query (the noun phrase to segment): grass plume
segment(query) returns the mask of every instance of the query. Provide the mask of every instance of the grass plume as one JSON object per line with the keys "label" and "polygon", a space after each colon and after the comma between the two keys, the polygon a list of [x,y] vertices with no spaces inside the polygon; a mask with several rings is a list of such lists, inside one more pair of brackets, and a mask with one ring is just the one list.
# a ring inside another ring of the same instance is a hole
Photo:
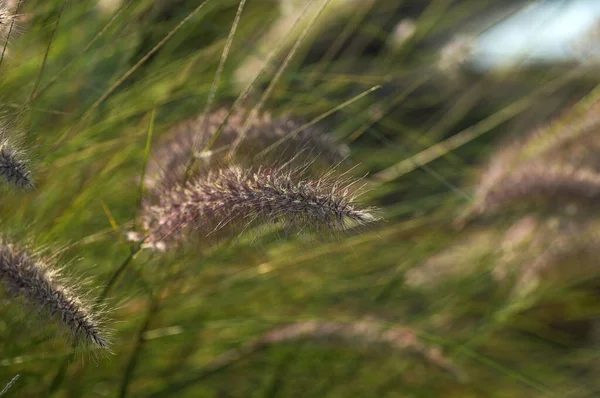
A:
{"label": "grass plume", "polygon": [[595,101],[582,112],[577,112],[575,108],[570,109],[551,123],[537,128],[524,137],[505,144],[493,154],[482,172],[476,188],[476,204],[458,221],[462,222],[466,219],[485,212],[502,204],[516,200],[542,196],[547,197],[552,196],[593,199],[596,194],[594,185],[600,183],[599,177],[596,171],[600,165],[595,155],[600,147],[600,141],[596,138],[600,122],[598,115],[600,101]]}
{"label": "grass plume", "polygon": [[[246,111],[242,109],[236,110],[230,115],[218,136],[214,136],[227,117],[228,111],[224,107],[208,115],[204,123],[202,115],[182,122],[172,129],[149,163],[144,186],[151,188],[159,186],[171,186],[184,180],[189,159],[192,155],[201,160],[195,164],[201,167],[221,162],[227,149],[238,138],[246,119]],[[333,164],[342,160],[349,154],[348,146],[336,144],[319,126],[310,126],[291,137],[272,154],[278,158],[287,160],[296,156],[301,152],[314,153],[319,159],[329,164]],[[285,137],[303,125],[303,121],[290,117],[275,117],[268,112],[264,113],[254,118],[245,140],[241,144],[236,155],[236,161],[255,155],[263,149]],[[200,132],[196,147],[201,150],[193,154],[194,140],[197,132]],[[202,151],[209,143],[213,144],[209,149]],[[197,167],[194,171],[199,172]]]}
{"label": "grass plume", "polygon": [[480,214],[503,207],[515,202],[539,199],[551,200],[562,199],[581,200],[592,201],[600,198],[600,175],[595,170],[578,168],[568,165],[563,165],[539,163],[520,168],[502,178],[479,197],[479,201],[476,206],[476,212]]}
{"label": "grass plume", "polygon": [[12,243],[2,240],[0,244],[0,278],[9,294],[23,298],[31,308],[45,314],[49,317],[58,319],[77,344],[91,344],[104,349],[108,349],[108,342],[97,309],[82,296],[77,290],[58,270],[47,263],[41,258]]}
{"label": "grass plume", "polygon": [[171,242],[181,239],[185,229],[189,226],[207,235],[231,224],[247,225],[256,221],[264,223],[282,221],[288,226],[299,228],[335,230],[344,228],[350,223],[364,224],[376,220],[370,209],[360,209],[355,203],[356,191],[353,187],[354,182],[338,181],[328,176],[314,180],[302,180],[293,172],[282,169],[251,169],[245,170],[238,167],[229,167],[210,173],[186,184],[181,184],[158,195],[158,204],[146,206],[144,214],[144,226],[148,234],[145,245],[159,249],[165,249]]}
{"label": "grass plume", "polygon": [[16,148],[4,134],[0,134],[0,174],[5,178],[7,182],[19,188],[33,188],[33,183],[27,162],[25,160],[22,152],[16,149]]}
{"label": "grass plume", "polygon": [[535,256],[531,255],[528,261],[521,260],[522,264],[518,276],[514,294],[524,295],[535,291],[539,286],[556,284],[563,287],[570,283],[596,277],[598,270],[597,258],[600,253],[600,238],[594,228],[574,224],[562,228],[552,234],[547,234],[541,243],[536,242],[538,247],[531,245],[529,251],[535,253]]}
{"label": "grass plume", "polygon": [[205,368],[205,372],[210,372],[221,369],[250,355],[275,345],[303,341],[317,341],[349,343],[353,345],[357,343],[365,345],[386,345],[396,351],[403,351],[415,353],[430,363],[450,373],[460,380],[466,379],[465,373],[436,347],[431,347],[423,342],[414,331],[407,327],[395,326],[391,327],[382,322],[371,320],[350,322],[320,321],[301,321],[275,327],[262,335],[237,348],[223,353],[209,363]]}

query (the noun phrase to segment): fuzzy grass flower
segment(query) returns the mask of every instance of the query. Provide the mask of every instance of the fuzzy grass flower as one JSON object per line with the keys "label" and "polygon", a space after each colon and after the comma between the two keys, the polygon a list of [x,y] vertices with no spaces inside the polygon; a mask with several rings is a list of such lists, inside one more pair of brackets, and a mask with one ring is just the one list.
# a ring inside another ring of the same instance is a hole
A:
{"label": "fuzzy grass flower", "polygon": [[31,253],[15,244],[0,239],[0,279],[9,294],[22,299],[32,310],[37,311],[40,315],[57,320],[72,337],[78,345],[90,344],[104,349],[108,348],[107,336],[102,326],[101,312],[80,293],[80,289],[62,275],[60,271],[38,256]]}
{"label": "fuzzy grass flower", "polygon": [[243,169],[239,167],[229,167],[210,173],[186,184],[181,184],[158,194],[158,204],[147,204],[144,213],[144,228],[148,234],[145,240],[145,245],[157,249],[164,249],[177,240],[182,240],[184,231],[190,227],[206,235],[236,224],[241,230],[249,224],[258,223],[282,222],[287,226],[295,229],[328,230],[332,231],[346,228],[351,223],[364,224],[377,220],[370,209],[361,209],[355,202],[358,190],[353,187],[356,181],[337,180],[331,176],[324,176],[319,179],[302,180],[293,172],[280,168]]}

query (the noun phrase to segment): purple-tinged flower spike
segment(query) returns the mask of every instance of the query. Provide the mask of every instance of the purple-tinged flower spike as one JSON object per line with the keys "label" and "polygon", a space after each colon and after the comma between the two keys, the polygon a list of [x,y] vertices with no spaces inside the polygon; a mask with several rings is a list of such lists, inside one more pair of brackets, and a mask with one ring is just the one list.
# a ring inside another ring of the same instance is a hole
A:
{"label": "purple-tinged flower spike", "polygon": [[33,184],[27,162],[23,159],[23,154],[14,148],[7,139],[0,138],[0,174],[11,184],[19,188],[27,189],[28,188],[33,188]]}
{"label": "purple-tinged flower spike", "polygon": [[239,348],[228,351],[214,359],[207,367],[206,371],[222,368],[241,359],[270,346],[300,341],[311,341],[340,342],[354,345],[358,343],[367,346],[385,345],[395,351],[404,352],[409,352],[419,355],[426,361],[450,373],[463,382],[468,378],[464,371],[460,368],[437,347],[432,347],[422,341],[414,331],[406,327],[396,326],[390,327],[384,323],[373,320],[363,320],[365,321],[343,322],[303,321],[276,327]]}
{"label": "purple-tinged flower spike", "polygon": [[[201,115],[196,118],[185,121],[175,126],[149,162],[144,185],[149,188],[168,187],[183,182],[190,158],[195,157],[197,167],[193,170],[197,175],[200,168],[207,170],[211,166],[225,163],[223,159],[231,144],[238,138],[247,118],[247,111],[243,109],[233,111],[215,139],[215,135],[227,117],[228,109],[220,109],[208,115],[205,122]],[[349,150],[347,146],[337,144],[320,128],[315,125],[299,130],[305,124],[292,117],[283,117],[275,118],[268,111],[255,117],[236,154],[236,162],[255,156],[272,145],[280,143],[260,161],[277,161],[281,163],[296,157],[305,161],[306,156],[297,156],[301,151],[303,155],[309,155],[329,165],[340,162],[347,157]],[[203,150],[213,138],[214,142],[208,150]],[[196,148],[192,146],[197,139]]]}
{"label": "purple-tinged flower spike", "polygon": [[78,289],[70,284],[65,277],[61,276],[60,272],[46,263],[40,258],[13,244],[0,239],[0,282],[4,284],[7,292],[17,298],[23,299],[30,308],[59,321],[74,339],[77,344],[90,344],[107,350],[108,346],[107,337],[102,326],[100,312],[78,292]]}
{"label": "purple-tinged flower spike", "polygon": [[524,166],[498,180],[495,185],[489,187],[486,192],[482,192],[475,207],[475,212],[481,214],[503,207],[513,202],[540,199],[550,200],[563,199],[585,200],[589,201],[600,199],[600,173],[593,170],[576,168],[568,165],[551,165],[541,163]]}
{"label": "purple-tinged flower spike", "polygon": [[352,224],[364,224],[377,220],[370,209],[360,209],[355,202],[357,189],[353,187],[355,182],[337,181],[331,176],[313,180],[302,180],[290,172],[280,169],[253,169],[246,170],[236,167],[231,167],[209,173],[185,184],[181,184],[158,194],[156,205],[146,204],[143,214],[146,235],[145,246],[161,250],[182,239],[188,227],[207,235],[226,227],[239,226],[240,230],[252,223],[266,223],[283,221],[286,226],[299,229],[324,230],[341,230]]}

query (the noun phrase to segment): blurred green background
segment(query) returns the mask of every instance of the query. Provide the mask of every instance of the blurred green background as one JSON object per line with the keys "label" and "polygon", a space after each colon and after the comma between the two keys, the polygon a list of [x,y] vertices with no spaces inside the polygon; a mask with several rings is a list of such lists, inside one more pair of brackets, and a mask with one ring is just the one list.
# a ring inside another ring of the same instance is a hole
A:
{"label": "blurred green background", "polygon": [[[249,109],[258,104],[275,115],[290,114],[317,123],[339,142],[352,149],[343,170],[366,180],[369,190],[359,199],[366,206],[378,206],[384,221],[332,236],[286,234],[275,227],[254,229],[212,248],[189,246],[165,253],[141,252],[125,265],[106,301],[113,335],[112,354],[75,353],[56,328],[5,295],[0,306],[0,384],[20,375],[6,397],[528,397],[592,397],[600,395],[599,270],[594,255],[561,258],[564,269],[587,266],[585,275],[566,279],[558,266],[558,282],[539,286],[527,295],[515,295],[517,268],[540,254],[527,246],[510,245],[511,236],[534,216],[536,225],[568,222],[576,226],[563,236],[587,234],[578,221],[595,219],[594,203],[581,204],[573,217],[564,203],[541,200],[530,206],[516,205],[458,228],[455,220],[473,205],[482,168],[504,141],[519,137],[563,114],[574,103],[583,109],[595,100],[599,69],[592,56],[545,62],[520,62],[494,69],[479,68],[471,59],[477,38],[532,5],[525,1],[437,0],[314,0],[302,14],[307,1],[247,0],[237,26],[233,24],[241,2],[234,0],[29,0],[10,2],[21,8],[1,65],[0,102],[4,129],[25,150],[32,163],[35,190],[21,191],[2,184],[1,211],[3,234],[59,255],[59,263],[96,297],[133,250],[124,233],[134,227],[140,204],[139,178],[145,164],[148,135],[152,130],[152,150],[175,122],[200,114],[205,108],[232,25],[237,29],[210,109],[232,105],[269,58],[268,64],[242,104]],[[405,331],[406,348],[354,338],[349,341],[309,338],[272,345],[236,358],[237,350],[275,327],[301,321],[352,323],[369,321]],[[560,233],[542,226],[531,233],[551,240]],[[288,64],[283,61],[296,44],[300,45]],[[317,20],[310,22],[321,5],[327,6]],[[508,267],[508,277],[497,277],[500,267]]]}

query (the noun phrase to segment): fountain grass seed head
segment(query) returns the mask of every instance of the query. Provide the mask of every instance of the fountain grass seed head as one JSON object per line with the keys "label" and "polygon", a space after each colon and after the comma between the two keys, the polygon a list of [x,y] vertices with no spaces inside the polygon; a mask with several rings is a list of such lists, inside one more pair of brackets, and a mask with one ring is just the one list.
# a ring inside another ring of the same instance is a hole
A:
{"label": "fountain grass seed head", "polygon": [[297,173],[281,168],[271,168],[245,169],[238,167],[228,167],[207,174],[185,184],[180,184],[157,195],[157,204],[147,203],[143,211],[143,224],[146,234],[145,245],[157,249],[164,249],[183,239],[185,231],[191,228],[207,236],[226,227],[239,231],[254,223],[262,223],[283,222],[288,228],[333,231],[343,229],[352,224],[364,224],[377,220],[370,209],[361,209],[355,202],[359,189],[354,187],[356,182],[327,175],[317,179],[302,179]]}
{"label": "fountain grass seed head", "polygon": [[0,239],[0,279],[9,294],[16,298],[22,299],[30,309],[37,311],[40,316],[54,319],[58,321],[79,346],[89,344],[98,347],[108,349],[108,343],[106,333],[102,325],[102,312],[81,293],[79,288],[62,275],[60,271],[40,257],[11,242]]}
{"label": "fountain grass seed head", "polygon": [[[247,117],[246,110],[241,109],[235,110],[228,116],[228,109],[220,109],[208,115],[205,122],[202,115],[176,125],[167,135],[167,139],[158,149],[149,162],[144,185],[152,189],[159,187],[165,188],[183,182],[191,156],[196,158],[196,167],[193,171],[197,174],[213,166],[225,163],[223,157],[232,143],[239,137]],[[260,160],[264,161],[287,161],[292,158],[305,160],[308,156],[314,154],[314,159],[329,165],[342,161],[348,155],[349,149],[344,145],[336,144],[321,128],[314,125],[300,130],[304,123],[298,119],[287,116],[275,118],[267,111],[255,117],[237,152],[235,161],[239,163],[252,157],[276,143],[281,142],[276,148]],[[214,139],[212,146],[207,150],[203,150],[209,142]],[[215,135],[223,123],[223,127],[217,138]],[[196,140],[196,146],[194,151],[194,140]]]}

